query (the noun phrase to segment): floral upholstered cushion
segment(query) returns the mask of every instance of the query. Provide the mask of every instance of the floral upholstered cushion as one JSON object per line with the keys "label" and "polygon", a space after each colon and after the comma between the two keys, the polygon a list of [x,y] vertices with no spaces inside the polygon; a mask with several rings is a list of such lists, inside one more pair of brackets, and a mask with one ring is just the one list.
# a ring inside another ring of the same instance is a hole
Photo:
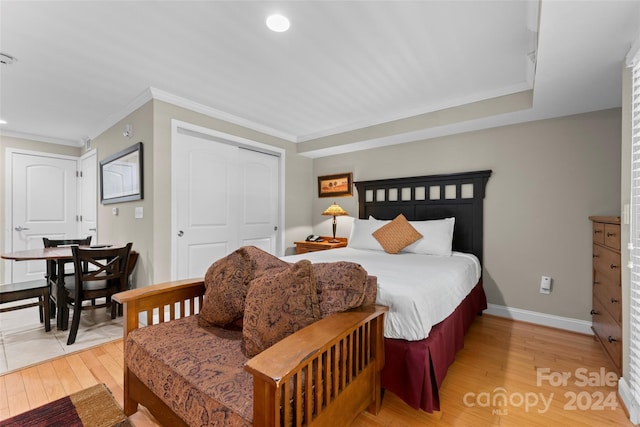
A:
{"label": "floral upholstered cushion", "polygon": [[213,263],[206,272],[204,281],[206,289],[204,301],[199,318],[200,325],[210,325],[224,326],[243,319],[245,300],[250,281],[274,269],[285,269],[289,264],[272,255],[253,246],[244,246]]}
{"label": "floral upholstered cushion", "polygon": [[309,260],[301,260],[285,269],[271,274],[264,274],[252,281],[247,294],[243,325],[243,334],[247,356],[253,356],[263,351],[287,336],[321,318],[320,314],[312,265]]}
{"label": "floral upholstered cushion", "polygon": [[125,362],[128,368],[155,394],[189,425],[198,426],[251,426],[253,418],[253,380],[251,375],[243,369],[248,359],[242,351],[242,333],[213,326],[199,328],[197,316],[189,316],[167,322],[134,330],[128,335],[125,346]]}
{"label": "floral upholstered cushion", "polygon": [[[367,287],[367,272],[360,264],[349,262],[339,261],[341,262],[319,263],[313,264],[317,292],[321,315],[323,318],[332,314],[357,307],[363,304]],[[374,282],[373,300],[375,301],[375,284]]]}

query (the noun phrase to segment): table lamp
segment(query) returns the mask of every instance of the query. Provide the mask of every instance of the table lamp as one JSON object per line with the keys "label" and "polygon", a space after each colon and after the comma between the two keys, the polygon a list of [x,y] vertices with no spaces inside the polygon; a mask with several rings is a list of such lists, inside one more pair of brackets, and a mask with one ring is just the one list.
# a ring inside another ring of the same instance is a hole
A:
{"label": "table lamp", "polygon": [[336,238],[336,228],[337,224],[336,217],[337,216],[349,215],[346,211],[334,202],[334,203],[327,208],[322,214],[323,215],[333,216],[332,224],[333,228],[333,239],[328,242],[335,243],[340,242]]}

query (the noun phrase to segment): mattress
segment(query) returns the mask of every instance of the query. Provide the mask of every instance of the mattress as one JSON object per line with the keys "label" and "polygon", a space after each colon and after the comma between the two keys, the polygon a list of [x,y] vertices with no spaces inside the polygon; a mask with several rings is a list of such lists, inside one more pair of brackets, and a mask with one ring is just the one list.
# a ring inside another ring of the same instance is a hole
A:
{"label": "mattress", "polygon": [[286,262],[295,262],[301,259],[308,259],[314,263],[323,262],[350,261],[362,265],[369,274],[377,277],[378,289],[376,303],[390,308],[385,317],[384,337],[414,341],[427,338],[433,326],[442,321],[453,312],[479,281],[481,274],[481,267],[477,258],[470,254],[455,252],[450,256],[439,256],[410,253],[389,254],[383,251],[358,249],[346,247],[283,257]]}

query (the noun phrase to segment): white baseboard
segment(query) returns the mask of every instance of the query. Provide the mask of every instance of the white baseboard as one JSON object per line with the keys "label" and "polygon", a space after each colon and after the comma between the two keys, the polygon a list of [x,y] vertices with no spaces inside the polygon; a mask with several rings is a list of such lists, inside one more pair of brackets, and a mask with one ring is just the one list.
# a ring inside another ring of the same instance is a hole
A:
{"label": "white baseboard", "polygon": [[509,307],[493,304],[488,304],[488,308],[484,312],[484,313],[493,315],[536,324],[567,330],[584,334],[593,335],[591,328],[591,322],[558,316],[537,312]]}
{"label": "white baseboard", "polygon": [[640,422],[640,403],[635,400],[631,391],[624,377],[621,377],[618,382],[618,393],[624,404],[628,412],[630,421],[635,425]]}

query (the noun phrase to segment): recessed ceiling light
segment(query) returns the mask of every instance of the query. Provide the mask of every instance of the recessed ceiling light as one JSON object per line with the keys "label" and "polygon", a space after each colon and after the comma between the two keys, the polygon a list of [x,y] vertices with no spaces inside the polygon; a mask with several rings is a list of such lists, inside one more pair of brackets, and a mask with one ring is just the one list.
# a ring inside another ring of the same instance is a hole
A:
{"label": "recessed ceiling light", "polygon": [[288,30],[290,26],[289,20],[285,16],[278,14],[274,14],[267,17],[266,22],[267,27],[271,30],[275,32],[284,32]]}

